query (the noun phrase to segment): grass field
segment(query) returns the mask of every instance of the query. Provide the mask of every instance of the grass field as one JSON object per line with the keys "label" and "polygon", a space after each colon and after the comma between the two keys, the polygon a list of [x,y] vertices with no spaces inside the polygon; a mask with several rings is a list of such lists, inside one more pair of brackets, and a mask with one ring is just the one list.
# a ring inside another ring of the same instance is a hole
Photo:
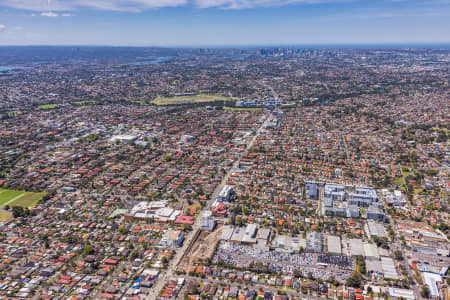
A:
{"label": "grass field", "polygon": [[72,103],[79,106],[92,105],[96,103],[96,101],[92,100],[86,100],[88,101],[82,101],[74,102]]}
{"label": "grass field", "polygon": [[0,189],[0,207],[5,207],[3,206],[9,205],[10,207],[14,206],[31,207],[35,206],[46,194],[45,192],[38,193],[21,191],[13,190]]}
{"label": "grass field", "polygon": [[234,100],[230,97],[227,97],[219,95],[218,95],[197,94],[199,95],[188,96],[172,97],[159,97],[153,100],[151,103],[158,105],[183,104],[196,103],[208,102],[223,101],[230,101]]}
{"label": "grass field", "polygon": [[136,100],[137,101],[132,101],[132,103],[143,105],[146,103],[144,101]]}
{"label": "grass field", "polygon": [[241,107],[223,107],[224,110],[231,111],[259,111],[263,109],[259,107],[248,108],[242,107]]}
{"label": "grass field", "polygon": [[39,108],[43,110],[49,110],[54,109],[59,106],[57,105],[59,104],[46,104],[44,105],[40,105]]}
{"label": "grass field", "polygon": [[7,211],[1,210],[0,211],[0,222],[5,222],[12,218],[12,213]]}
{"label": "grass field", "polygon": [[394,181],[395,183],[399,185],[403,185],[404,183],[403,177],[396,177]]}
{"label": "grass field", "polygon": [[22,113],[21,111],[11,111],[6,113],[8,114],[6,115],[13,117],[23,114]]}

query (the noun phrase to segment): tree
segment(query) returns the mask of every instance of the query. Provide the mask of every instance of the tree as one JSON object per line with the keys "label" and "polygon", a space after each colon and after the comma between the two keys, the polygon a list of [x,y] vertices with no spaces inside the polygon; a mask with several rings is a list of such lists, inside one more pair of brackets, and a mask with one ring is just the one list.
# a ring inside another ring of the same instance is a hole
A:
{"label": "tree", "polygon": [[93,246],[89,244],[88,244],[84,247],[83,251],[83,255],[86,256],[94,253],[95,252]]}
{"label": "tree", "polygon": [[397,250],[394,252],[394,257],[395,259],[400,261],[403,260],[403,256],[401,251]]}
{"label": "tree", "polygon": [[128,229],[124,227],[122,227],[118,229],[119,233],[123,234],[127,234],[128,233]]}
{"label": "tree", "polygon": [[139,253],[135,250],[131,253],[131,259],[135,259],[139,257]]}
{"label": "tree", "polygon": [[357,272],[355,272],[347,279],[346,284],[348,286],[356,288],[360,288],[363,279],[361,274]]}
{"label": "tree", "polygon": [[366,273],[366,269],[365,262],[363,256],[359,255],[357,256],[356,257],[356,269],[359,273],[364,274]]}
{"label": "tree", "polygon": [[421,296],[425,298],[429,298],[430,294],[430,291],[428,286],[426,285],[424,285],[421,290],[420,292]]}
{"label": "tree", "polygon": [[13,212],[13,216],[14,218],[23,217],[27,216],[29,214],[29,210],[27,209],[26,211],[23,207],[17,206],[13,206],[12,210]]}

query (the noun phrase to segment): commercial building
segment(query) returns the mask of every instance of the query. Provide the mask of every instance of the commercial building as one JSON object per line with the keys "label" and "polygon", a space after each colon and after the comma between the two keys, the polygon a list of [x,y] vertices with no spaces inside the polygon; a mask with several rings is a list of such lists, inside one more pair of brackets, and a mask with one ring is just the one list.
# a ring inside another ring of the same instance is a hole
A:
{"label": "commercial building", "polygon": [[130,220],[136,219],[141,220],[153,219],[158,222],[166,223],[172,221],[174,222],[181,213],[181,211],[172,208],[168,206],[168,201],[156,201],[152,202],[142,201],[137,204],[125,215],[125,219]]}
{"label": "commercial building", "polygon": [[231,197],[234,193],[234,189],[232,186],[226,185],[225,185],[219,193],[217,197],[217,200],[221,202],[229,202],[231,201]]}
{"label": "commercial building", "polygon": [[257,235],[258,229],[256,224],[249,224],[245,227],[237,227],[227,226],[222,230],[221,239],[222,240],[230,241],[235,243],[246,244],[255,244],[257,241]]}
{"label": "commercial building", "polygon": [[212,212],[210,211],[205,211],[202,217],[201,230],[209,231],[213,231],[215,229],[216,225],[217,222],[213,219],[212,218]]}
{"label": "commercial building", "polygon": [[246,227],[244,234],[244,235],[241,242],[245,244],[251,244],[256,243],[256,234],[258,229],[256,224],[248,224]]}
{"label": "commercial building", "polygon": [[169,230],[164,233],[164,234],[162,238],[159,243],[160,246],[171,247],[171,248],[180,247],[182,246],[184,239],[184,235],[181,231],[177,230]]}
{"label": "commercial building", "polygon": [[303,244],[301,239],[292,237],[291,236],[281,235],[277,235],[274,239],[272,245],[278,250],[285,251],[291,253],[298,252],[304,243],[304,239]]}
{"label": "commercial building", "polygon": [[131,142],[135,141],[138,137],[134,135],[114,135],[116,136],[112,136],[109,140],[110,143],[121,142],[126,142],[124,143]]}
{"label": "commercial building", "polygon": [[271,229],[269,228],[260,228],[258,230],[256,238],[257,238],[258,242],[260,241],[264,243],[267,243],[265,242],[269,241],[271,234]]}

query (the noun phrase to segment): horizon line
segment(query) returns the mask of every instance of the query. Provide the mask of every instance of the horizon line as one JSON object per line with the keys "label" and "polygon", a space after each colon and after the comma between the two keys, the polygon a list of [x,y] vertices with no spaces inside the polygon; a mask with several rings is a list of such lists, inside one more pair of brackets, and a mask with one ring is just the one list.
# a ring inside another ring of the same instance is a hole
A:
{"label": "horizon line", "polygon": [[100,47],[123,48],[189,48],[193,49],[198,48],[251,48],[268,47],[272,48],[277,47],[336,47],[334,48],[343,47],[347,48],[350,47],[375,47],[379,46],[390,47],[402,47],[413,46],[413,48],[424,46],[433,46],[450,47],[450,41],[448,42],[412,42],[390,43],[386,42],[374,43],[315,43],[271,44],[217,44],[207,45],[209,44],[187,45],[130,45],[122,44],[124,45],[102,44],[40,44],[18,45],[11,44],[9,45],[0,45],[0,48],[5,47]]}

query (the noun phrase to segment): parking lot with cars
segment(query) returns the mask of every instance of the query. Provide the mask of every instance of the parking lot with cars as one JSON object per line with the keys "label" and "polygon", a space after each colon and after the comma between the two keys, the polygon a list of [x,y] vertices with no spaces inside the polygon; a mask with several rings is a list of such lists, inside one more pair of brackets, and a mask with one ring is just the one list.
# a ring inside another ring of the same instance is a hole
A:
{"label": "parking lot with cars", "polygon": [[251,246],[238,244],[229,242],[221,242],[218,247],[213,259],[214,264],[223,263],[238,268],[249,268],[258,264],[266,267],[267,271],[282,274],[293,274],[297,271],[301,271],[304,275],[309,274],[316,278],[328,278],[332,276],[339,280],[345,280],[350,276],[354,269],[354,262],[353,258],[344,256],[334,256],[325,254],[311,253],[296,253],[292,254],[284,252],[269,250],[269,248],[262,249]]}

